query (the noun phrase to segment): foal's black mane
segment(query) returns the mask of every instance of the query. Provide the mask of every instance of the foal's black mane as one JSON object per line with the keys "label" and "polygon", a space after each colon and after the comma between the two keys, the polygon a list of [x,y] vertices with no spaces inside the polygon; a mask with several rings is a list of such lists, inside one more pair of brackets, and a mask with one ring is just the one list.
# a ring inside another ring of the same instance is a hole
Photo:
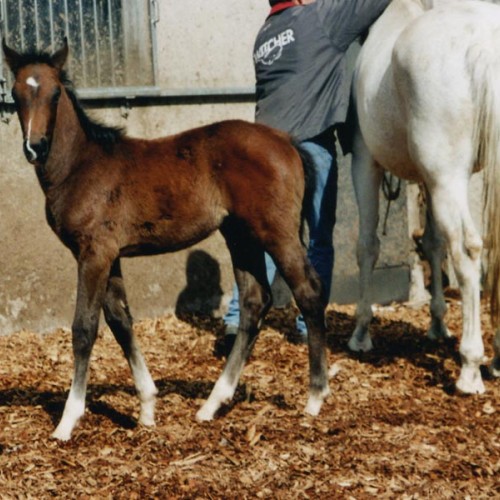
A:
{"label": "foal's black mane", "polygon": [[92,119],[87,115],[80,102],[73,87],[72,83],[67,77],[64,71],[61,74],[61,80],[72,103],[78,118],[80,124],[85,133],[88,140],[100,144],[105,150],[109,150],[123,138],[125,134],[124,129],[120,127],[107,126],[97,121]]}
{"label": "foal's black mane", "polygon": [[[60,79],[72,103],[78,118],[80,124],[85,133],[88,140],[98,144],[108,151],[124,137],[125,133],[123,128],[104,125],[88,116],[82,106],[71,81],[68,77],[66,71],[62,70],[60,73]],[[21,54],[17,62],[17,70],[25,66],[35,64],[44,64],[54,68],[53,60],[48,53],[42,52],[29,52]]]}

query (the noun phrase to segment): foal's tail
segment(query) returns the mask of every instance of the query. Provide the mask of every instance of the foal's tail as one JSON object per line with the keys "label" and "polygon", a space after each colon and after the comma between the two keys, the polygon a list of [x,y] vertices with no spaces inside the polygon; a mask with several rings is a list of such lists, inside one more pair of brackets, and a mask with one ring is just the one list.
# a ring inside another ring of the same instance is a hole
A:
{"label": "foal's tail", "polygon": [[295,148],[298,152],[300,156],[304,170],[305,186],[301,217],[301,223],[300,234],[303,245],[304,243],[305,222],[308,213],[312,208],[312,204],[313,194],[315,190],[315,184],[316,182],[314,166],[312,158],[309,152],[301,147],[297,141],[292,141]]}
{"label": "foal's tail", "polygon": [[476,127],[474,132],[477,154],[476,169],[484,168],[484,204],[483,208],[484,220],[484,240],[488,263],[486,277],[486,287],[490,295],[490,310],[492,326],[498,327],[500,323],[500,146],[500,89],[498,85],[498,80],[500,76],[500,60],[489,50],[483,46],[480,54],[472,47],[468,54],[470,66],[472,70],[472,87],[475,94],[477,114]]}

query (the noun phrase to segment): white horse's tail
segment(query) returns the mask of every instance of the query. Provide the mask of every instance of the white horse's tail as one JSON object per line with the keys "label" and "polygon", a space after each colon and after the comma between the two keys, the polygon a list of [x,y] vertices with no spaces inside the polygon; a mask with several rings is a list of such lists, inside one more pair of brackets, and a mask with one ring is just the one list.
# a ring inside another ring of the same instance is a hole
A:
{"label": "white horse's tail", "polygon": [[468,61],[472,70],[472,86],[474,90],[478,116],[476,122],[475,138],[476,142],[477,160],[476,169],[484,169],[484,191],[483,224],[484,245],[487,252],[487,260],[486,287],[490,295],[490,311],[492,325],[497,328],[500,324],[500,146],[500,90],[498,84],[498,80],[500,76],[500,61],[492,51],[483,46],[471,48],[468,55]]}

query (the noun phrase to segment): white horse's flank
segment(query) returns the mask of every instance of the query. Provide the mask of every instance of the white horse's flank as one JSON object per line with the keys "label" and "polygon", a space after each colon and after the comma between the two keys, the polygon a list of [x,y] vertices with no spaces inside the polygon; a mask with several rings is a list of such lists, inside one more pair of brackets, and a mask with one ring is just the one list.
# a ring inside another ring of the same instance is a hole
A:
{"label": "white horse's flank", "polygon": [[[432,269],[431,325],[428,334],[432,339],[450,336],[443,320],[446,308],[441,282],[441,265],[446,249],[451,257],[463,298],[463,332],[460,347],[463,369],[455,386],[464,393],[481,393],[485,391],[479,368],[485,359],[480,322],[480,262],[482,240],[473,223],[468,204],[468,183],[473,171],[485,168],[485,206],[493,325],[499,324],[500,236],[500,67],[500,7],[473,0],[394,0],[373,27],[360,53],[355,76],[354,89],[359,125],[355,140],[353,159],[353,178],[360,216],[360,231],[357,256],[360,269],[361,296],[357,311],[357,325],[348,345],[353,350],[370,350],[372,345],[368,329],[372,316],[370,289],[373,269],[380,249],[376,231],[378,220],[378,194],[383,168],[403,178],[420,182],[425,186],[428,203],[427,223],[423,239],[424,250]],[[497,330],[492,373],[500,377],[500,331]]]}

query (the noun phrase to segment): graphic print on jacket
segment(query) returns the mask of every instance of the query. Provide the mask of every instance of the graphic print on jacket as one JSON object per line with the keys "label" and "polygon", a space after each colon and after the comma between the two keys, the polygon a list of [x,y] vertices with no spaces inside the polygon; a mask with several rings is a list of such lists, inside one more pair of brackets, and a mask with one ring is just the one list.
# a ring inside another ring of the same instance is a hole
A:
{"label": "graphic print on jacket", "polygon": [[281,57],[283,51],[283,47],[295,41],[294,33],[293,29],[286,29],[286,30],[271,38],[266,41],[258,47],[254,54],[254,60],[255,64],[260,63],[267,65],[272,65],[275,61]]}

